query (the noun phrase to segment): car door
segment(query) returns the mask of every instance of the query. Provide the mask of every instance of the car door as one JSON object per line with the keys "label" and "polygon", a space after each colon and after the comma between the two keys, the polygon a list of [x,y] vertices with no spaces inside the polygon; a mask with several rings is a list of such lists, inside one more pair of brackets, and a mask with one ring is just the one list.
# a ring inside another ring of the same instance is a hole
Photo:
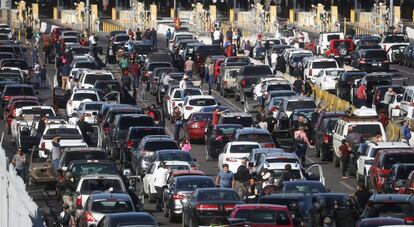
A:
{"label": "car door", "polygon": [[333,135],[333,147],[336,153],[337,152],[338,152],[337,150],[341,144],[341,142],[343,138],[344,125],[338,122],[335,127]]}
{"label": "car door", "polygon": [[413,90],[411,89],[407,89],[404,94],[403,97],[403,98],[401,102],[401,109],[406,110],[404,111],[408,112],[408,109],[412,101],[413,101],[412,96],[413,98]]}
{"label": "car door", "polygon": [[307,179],[307,180],[311,180],[320,181],[324,186],[325,184],[325,179],[322,167],[320,164],[316,164],[312,165],[305,171]]}

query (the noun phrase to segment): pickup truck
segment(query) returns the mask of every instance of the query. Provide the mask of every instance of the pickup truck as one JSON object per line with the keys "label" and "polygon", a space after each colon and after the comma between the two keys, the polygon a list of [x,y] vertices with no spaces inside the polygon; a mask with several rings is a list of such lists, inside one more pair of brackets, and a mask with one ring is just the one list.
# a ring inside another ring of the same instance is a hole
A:
{"label": "pickup truck", "polygon": [[240,70],[236,78],[235,95],[236,102],[237,101],[241,101],[243,104],[246,98],[247,97],[252,97],[253,93],[253,90],[254,86],[260,78],[271,76],[272,76],[272,71],[270,67],[266,65],[246,65],[248,66],[243,66]]}
{"label": "pickup truck", "polygon": [[239,72],[242,66],[235,65],[233,66],[229,66],[221,67],[221,74],[217,81],[221,95],[226,98],[227,97],[229,93],[234,94],[236,86],[236,81],[237,75]]}
{"label": "pickup truck", "polygon": [[53,125],[47,125],[39,143],[39,156],[47,156],[46,154],[51,151],[52,147],[52,142],[53,138],[58,137],[60,138],[60,145],[62,148],[67,147],[86,147],[88,146],[85,141],[78,126],[69,124],[57,124]]}
{"label": "pickup truck", "polygon": [[405,34],[399,33],[390,33],[392,34],[388,34],[383,37],[379,45],[387,52],[388,52],[389,48],[395,45],[400,45],[404,44],[409,45],[410,43],[408,38]]}
{"label": "pickup truck", "polygon": [[39,116],[44,114],[48,116],[56,116],[55,112],[51,107],[47,106],[24,106],[26,107],[18,108],[17,107],[16,112],[15,116],[17,116],[12,120],[10,128],[11,130],[11,139],[12,143],[17,142],[18,128],[19,127],[27,126],[28,127],[32,125],[33,119],[34,119]]}

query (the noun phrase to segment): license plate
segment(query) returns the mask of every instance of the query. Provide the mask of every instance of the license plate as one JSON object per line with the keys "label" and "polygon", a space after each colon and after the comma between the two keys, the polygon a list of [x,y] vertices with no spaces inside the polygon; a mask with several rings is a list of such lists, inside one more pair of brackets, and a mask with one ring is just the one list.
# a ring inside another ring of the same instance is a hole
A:
{"label": "license plate", "polygon": [[379,63],[372,63],[373,66],[379,66]]}

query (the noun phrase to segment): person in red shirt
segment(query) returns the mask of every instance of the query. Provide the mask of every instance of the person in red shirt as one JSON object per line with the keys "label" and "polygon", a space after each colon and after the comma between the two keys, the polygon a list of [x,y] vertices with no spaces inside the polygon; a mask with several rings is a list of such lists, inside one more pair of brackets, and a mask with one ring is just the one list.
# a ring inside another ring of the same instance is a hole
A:
{"label": "person in red shirt", "polygon": [[220,111],[219,107],[218,109],[217,107],[214,112],[213,111],[212,116],[211,125],[214,126],[218,125],[220,114],[224,113],[224,111]]}
{"label": "person in red shirt", "polygon": [[133,79],[134,93],[136,89],[137,88],[139,87],[140,67],[140,66],[136,60],[133,60],[130,67],[132,68],[130,69]]}
{"label": "person in red shirt", "polygon": [[352,151],[352,149],[351,147],[346,140],[347,139],[343,139],[342,142],[342,143],[339,148],[340,154],[341,168],[342,174],[342,178],[344,179],[348,178],[347,174],[348,170],[348,166],[350,158],[350,155]]}
{"label": "person in red shirt", "polygon": [[356,96],[356,104],[355,102],[357,108],[359,108],[366,105],[367,96],[366,91],[367,88],[365,84],[363,83],[362,82],[358,88],[357,87]]}
{"label": "person in red shirt", "polygon": [[385,111],[386,110],[381,110],[379,114],[379,120],[383,125],[385,128],[388,124],[389,122],[389,119]]}

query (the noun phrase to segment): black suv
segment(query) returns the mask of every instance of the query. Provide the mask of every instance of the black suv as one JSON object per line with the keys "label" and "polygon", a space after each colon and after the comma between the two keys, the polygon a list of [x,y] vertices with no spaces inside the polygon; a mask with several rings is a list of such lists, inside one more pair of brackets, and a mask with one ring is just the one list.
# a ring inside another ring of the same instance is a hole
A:
{"label": "black suv", "polygon": [[116,115],[121,114],[141,114],[143,113],[141,109],[135,106],[129,105],[114,105],[109,108],[101,119],[101,126],[100,124],[101,129],[104,133],[104,137],[103,141],[105,145],[107,138],[107,137],[110,131],[111,124],[112,124],[114,120]]}
{"label": "black suv", "polygon": [[150,116],[141,114],[119,114],[115,116],[113,123],[110,124],[110,129],[108,134],[106,146],[111,156],[115,160],[125,160],[124,154],[120,149],[123,143],[125,142],[129,127],[136,126],[155,126],[154,120]]}
{"label": "black suv", "polygon": [[337,81],[336,86],[336,94],[338,97],[347,101],[351,101],[351,91],[353,87],[354,80],[358,79],[362,79],[367,73],[363,71],[346,71],[341,74]]}
{"label": "black suv", "polygon": [[314,134],[315,138],[314,139],[314,143],[316,152],[316,156],[321,158],[322,161],[332,161],[333,157],[333,134],[332,132],[339,118],[335,116],[331,117],[328,117],[324,118],[318,128],[315,129]]}
{"label": "black suv", "polygon": [[246,96],[248,97],[252,97],[253,95],[253,86],[251,85],[257,84],[258,80],[261,78],[268,77],[272,76],[272,71],[270,67],[266,65],[246,65],[241,68],[236,78],[235,97],[236,101],[239,101],[244,102]]}
{"label": "black suv", "polygon": [[234,137],[234,134],[235,130],[244,128],[242,127],[244,126],[237,124],[219,124],[215,126],[213,127],[215,128],[208,127],[210,128],[206,128],[205,138],[206,144],[205,148],[206,152],[206,160],[208,161],[212,159],[217,159],[220,154],[223,150],[224,146],[229,142],[233,141]]}
{"label": "black suv", "polygon": [[414,169],[414,164],[408,163],[399,163],[393,165],[390,171],[391,171],[387,178],[385,180],[383,185],[383,189],[385,193],[398,193],[400,187],[404,186],[407,179],[409,175]]}
{"label": "black suv", "polygon": [[407,224],[411,225],[414,224],[414,194],[375,194],[370,197],[369,201],[373,202],[375,207],[378,211],[380,217],[387,217],[400,218],[405,220]]}
{"label": "black suv", "polygon": [[382,72],[388,72],[389,70],[389,61],[387,55],[387,53],[383,50],[378,50],[368,49],[366,50],[362,50],[355,52],[353,56],[352,55],[351,65],[356,68],[360,69],[367,72],[377,72],[375,71]]}

